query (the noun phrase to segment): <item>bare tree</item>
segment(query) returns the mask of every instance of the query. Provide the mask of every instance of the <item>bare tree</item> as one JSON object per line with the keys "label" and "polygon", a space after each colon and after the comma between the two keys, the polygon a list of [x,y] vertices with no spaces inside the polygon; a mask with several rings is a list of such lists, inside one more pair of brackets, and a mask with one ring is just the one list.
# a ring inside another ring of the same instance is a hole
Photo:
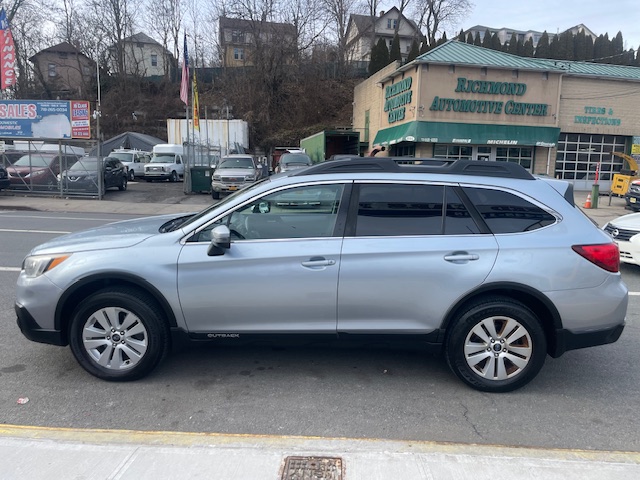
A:
{"label": "bare tree", "polygon": [[468,0],[410,0],[414,2],[413,9],[415,17],[419,19],[418,26],[424,32],[430,46],[436,44],[438,34],[445,33],[447,29],[455,27],[473,8],[473,4]]}
{"label": "bare tree", "polygon": [[[180,58],[180,51],[182,47],[180,40],[180,35],[182,27],[183,12],[186,8],[182,0],[148,0],[146,14],[146,25],[150,32],[160,39],[160,42],[166,50],[171,51],[176,59]],[[165,75],[169,74],[169,62],[165,61]]]}
{"label": "bare tree", "polygon": [[338,58],[342,65],[347,61],[347,32],[348,24],[351,14],[357,10],[358,6],[357,0],[320,0],[326,10],[330,22],[329,27],[335,36],[337,46]]}
{"label": "bare tree", "polygon": [[109,51],[109,55],[112,62],[118,75],[124,75],[126,71],[126,66],[127,54],[124,39],[132,35],[134,26],[134,17],[133,13],[135,10],[132,0],[87,0],[87,12],[86,19],[92,24],[96,34],[101,41],[101,45],[106,46]]}

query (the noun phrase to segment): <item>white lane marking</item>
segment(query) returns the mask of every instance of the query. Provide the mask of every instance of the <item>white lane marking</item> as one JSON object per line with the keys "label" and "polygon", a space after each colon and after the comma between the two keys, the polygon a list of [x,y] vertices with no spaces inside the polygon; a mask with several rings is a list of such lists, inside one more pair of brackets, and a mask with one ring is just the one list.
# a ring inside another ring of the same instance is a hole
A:
{"label": "white lane marking", "polygon": [[40,230],[18,229],[0,229],[0,232],[19,233],[33,233],[56,234],[68,234],[72,232],[70,231]]}
{"label": "white lane marking", "polygon": [[631,296],[636,296],[640,295],[640,292],[629,292],[628,294]]}
{"label": "white lane marking", "polygon": [[[95,221],[101,221],[112,222],[117,221],[112,218],[102,218],[88,217],[86,218],[72,217],[50,216],[30,215],[24,215],[20,218],[35,219],[44,219],[51,220],[49,219],[60,220],[72,220]],[[17,215],[8,215],[0,214],[0,218],[15,218],[20,217]]]}
{"label": "white lane marking", "polygon": [[20,272],[22,268],[18,267],[0,267],[0,271],[13,272]]}

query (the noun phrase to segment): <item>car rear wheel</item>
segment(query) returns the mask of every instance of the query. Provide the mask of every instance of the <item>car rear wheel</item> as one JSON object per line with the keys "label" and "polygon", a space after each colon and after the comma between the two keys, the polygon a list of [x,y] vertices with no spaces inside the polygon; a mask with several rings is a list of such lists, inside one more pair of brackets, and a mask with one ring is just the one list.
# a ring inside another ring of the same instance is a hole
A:
{"label": "car rear wheel", "polygon": [[163,313],[151,296],[145,293],[116,288],[97,292],[80,302],[73,315],[69,334],[71,350],[79,363],[86,371],[99,378],[112,381],[124,381],[133,380],[143,377],[157,366],[169,350],[169,335]]}
{"label": "car rear wheel", "polygon": [[537,316],[522,303],[505,297],[492,297],[483,299],[469,306],[457,317],[448,333],[445,344],[447,362],[456,375],[464,382],[475,389],[488,392],[506,392],[516,390],[529,382],[538,374],[544,363],[546,357],[547,347],[544,331]]}

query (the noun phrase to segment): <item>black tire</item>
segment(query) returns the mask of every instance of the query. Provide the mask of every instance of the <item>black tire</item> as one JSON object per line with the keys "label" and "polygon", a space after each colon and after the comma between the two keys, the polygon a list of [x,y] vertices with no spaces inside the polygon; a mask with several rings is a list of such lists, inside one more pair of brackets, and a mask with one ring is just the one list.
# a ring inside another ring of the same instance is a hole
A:
{"label": "black tire", "polygon": [[220,193],[215,191],[212,191],[211,196],[212,194],[212,199],[217,200],[221,199],[220,198]]}
{"label": "black tire", "polygon": [[177,182],[179,177],[176,171],[172,171],[170,179],[170,182]]}
{"label": "black tire", "polygon": [[[69,331],[70,347],[76,359],[83,368],[96,377],[110,381],[128,381],[138,379],[146,375],[156,367],[169,351],[169,334],[166,320],[163,313],[151,296],[141,291],[121,288],[103,290],[89,296],[78,305],[73,315]],[[103,360],[104,365],[98,361]]]}
{"label": "black tire", "polygon": [[151,179],[147,179],[145,180],[150,183],[154,180]]}
{"label": "black tire", "polygon": [[128,181],[126,176],[122,176],[120,184],[117,188],[121,191],[126,191]]}
{"label": "black tire", "polygon": [[509,298],[496,296],[482,299],[471,305],[454,320],[449,329],[445,341],[445,354],[450,368],[465,383],[475,389],[487,392],[506,392],[515,390],[527,384],[537,375],[544,364],[547,352],[547,342],[541,323],[534,313],[522,303]]}
{"label": "black tire", "polygon": [[130,181],[134,181],[135,179],[135,173],[132,169],[128,171],[128,178]]}

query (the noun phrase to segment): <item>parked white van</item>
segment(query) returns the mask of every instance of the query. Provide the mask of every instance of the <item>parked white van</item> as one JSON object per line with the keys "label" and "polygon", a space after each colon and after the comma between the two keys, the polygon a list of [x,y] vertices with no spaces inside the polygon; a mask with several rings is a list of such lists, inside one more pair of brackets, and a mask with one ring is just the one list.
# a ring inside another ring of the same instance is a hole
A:
{"label": "parked white van", "polygon": [[147,182],[155,180],[167,180],[174,182],[184,178],[185,169],[184,164],[184,155],[183,146],[178,144],[158,144],[153,147],[152,156],[150,162],[144,165],[144,177]]}

